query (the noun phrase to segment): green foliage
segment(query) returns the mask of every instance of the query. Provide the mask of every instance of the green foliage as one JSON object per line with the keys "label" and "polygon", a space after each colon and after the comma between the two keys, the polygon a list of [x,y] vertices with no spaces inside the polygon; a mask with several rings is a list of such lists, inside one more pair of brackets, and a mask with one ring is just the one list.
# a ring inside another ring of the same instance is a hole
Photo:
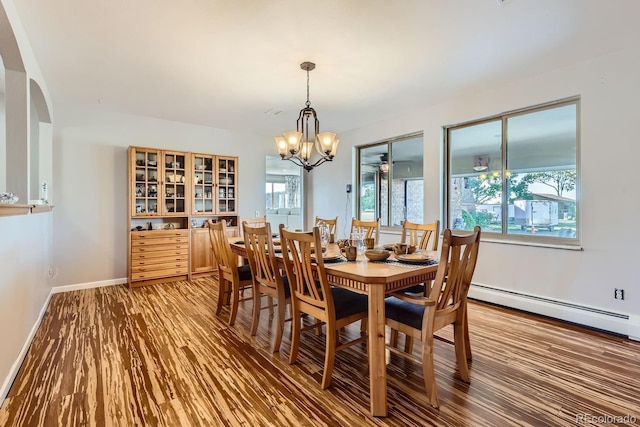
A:
{"label": "green foliage", "polygon": [[373,186],[366,186],[360,200],[360,205],[361,211],[375,211],[375,192]]}
{"label": "green foliage", "polygon": [[531,173],[527,174],[524,179],[531,183],[537,182],[553,188],[558,196],[562,196],[564,193],[575,189],[577,175],[575,169],[565,170]]}
{"label": "green foliage", "polygon": [[[502,180],[500,176],[489,176],[483,177],[478,176],[468,178],[468,189],[472,192],[476,204],[484,204],[500,202],[502,191]],[[508,200],[510,204],[517,200],[528,200],[532,199],[532,195],[528,190],[529,181],[527,179],[527,175],[521,176],[517,175],[513,175],[507,178]]]}
{"label": "green foliage", "polygon": [[462,214],[462,218],[464,222],[464,229],[467,230],[473,230],[476,224],[475,218],[470,213],[463,209]]}

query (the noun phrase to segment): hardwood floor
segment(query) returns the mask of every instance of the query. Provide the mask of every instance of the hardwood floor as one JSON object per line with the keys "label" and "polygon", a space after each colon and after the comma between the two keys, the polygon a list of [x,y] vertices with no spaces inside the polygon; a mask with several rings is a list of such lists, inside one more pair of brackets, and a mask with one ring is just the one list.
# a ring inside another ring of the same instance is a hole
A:
{"label": "hardwood floor", "polygon": [[[267,310],[263,311],[257,337],[250,337],[251,301],[241,302],[235,327],[226,326],[226,310],[219,319],[213,314],[215,282],[212,278],[132,289],[116,286],[54,294],[22,367],[0,411],[0,426],[200,426],[337,425],[344,426],[377,425],[399,426],[414,425],[495,425],[574,425],[586,420],[599,425],[608,420],[586,417],[619,416],[633,426],[640,417],[640,343],[501,308],[471,302],[469,309],[469,323],[474,358],[470,365],[471,384],[462,383],[456,372],[453,346],[443,341],[436,341],[435,361],[441,408],[435,410],[426,402],[421,366],[391,355],[388,370],[389,418],[370,417],[369,404],[366,343],[337,353],[332,386],[323,392],[320,388],[324,351],[324,335],[305,334],[296,366],[287,365],[290,326],[288,322],[280,354],[271,355],[269,351],[272,334]],[[354,325],[344,330],[349,337],[359,333],[359,325]],[[451,339],[449,329],[441,337]]]}

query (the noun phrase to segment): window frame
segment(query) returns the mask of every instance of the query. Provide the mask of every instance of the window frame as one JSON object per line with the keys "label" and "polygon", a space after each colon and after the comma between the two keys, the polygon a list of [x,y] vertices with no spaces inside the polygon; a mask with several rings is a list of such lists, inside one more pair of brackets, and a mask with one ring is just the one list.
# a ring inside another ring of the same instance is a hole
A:
{"label": "window frame", "polygon": [[[510,111],[504,112],[479,119],[443,126],[443,151],[444,155],[443,164],[443,223],[446,228],[451,228],[451,196],[453,192],[450,187],[452,182],[451,172],[451,148],[450,133],[454,130],[500,120],[502,129],[500,146],[501,158],[501,218],[501,232],[483,231],[482,240],[501,243],[549,247],[565,249],[581,250],[581,205],[580,200],[581,178],[580,155],[581,137],[580,133],[581,101],[580,95],[571,97]],[[562,107],[575,104],[576,112],[575,122],[576,132],[575,150],[576,154],[575,165],[576,174],[575,191],[575,203],[576,231],[574,237],[543,236],[513,233],[508,233],[508,187],[507,183],[508,142],[509,138],[507,124],[508,120],[515,117],[546,110]]]}
{"label": "window frame", "polygon": [[[418,138],[422,139],[421,140],[422,153],[421,154],[423,171],[422,176],[422,181],[424,186],[424,131],[415,132],[381,140],[364,145],[356,146],[355,161],[356,159],[355,184],[355,213],[354,217],[361,219],[361,200],[362,196],[361,191],[362,186],[361,182],[362,172],[362,151],[371,147],[386,146],[390,167],[389,176],[392,172],[393,168],[393,144]],[[386,215],[390,224],[393,217],[392,194],[393,186],[390,179],[387,179],[387,192],[386,196],[388,201],[387,211]],[[384,225],[380,224],[380,230],[393,230],[397,231],[401,229],[401,225]],[[382,213],[377,213],[376,217],[381,219]],[[423,194],[423,213],[424,216],[424,192]],[[380,179],[379,175],[376,179],[376,184]],[[379,200],[376,200],[376,204],[379,204]]]}

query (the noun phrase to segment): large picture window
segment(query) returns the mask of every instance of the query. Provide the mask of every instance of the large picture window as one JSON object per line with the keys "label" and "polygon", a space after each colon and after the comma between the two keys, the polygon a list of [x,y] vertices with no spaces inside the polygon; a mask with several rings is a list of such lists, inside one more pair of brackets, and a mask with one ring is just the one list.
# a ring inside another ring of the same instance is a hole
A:
{"label": "large picture window", "polygon": [[577,193],[579,178],[577,170],[579,99],[569,99],[460,125],[445,127],[445,142],[447,157],[447,187],[445,192],[448,228],[470,230],[476,225],[481,225],[485,237],[487,232],[526,240],[578,242],[578,200]]}
{"label": "large picture window", "polygon": [[424,208],[423,153],[423,138],[421,133],[405,136],[364,146],[358,148],[358,158],[359,170],[358,174],[357,215],[360,220],[371,220],[379,218],[381,226],[390,227],[400,227],[405,218],[412,222],[422,223]]}

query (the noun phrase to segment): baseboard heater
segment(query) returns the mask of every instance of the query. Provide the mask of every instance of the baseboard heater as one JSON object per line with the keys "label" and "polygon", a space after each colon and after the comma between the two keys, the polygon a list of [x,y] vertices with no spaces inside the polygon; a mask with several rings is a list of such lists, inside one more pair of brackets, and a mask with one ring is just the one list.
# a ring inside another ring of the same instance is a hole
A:
{"label": "baseboard heater", "polygon": [[634,316],[557,300],[489,286],[481,284],[473,283],[469,291],[469,298],[512,308],[557,319],[599,330],[624,336],[636,340],[640,340],[640,316]]}

